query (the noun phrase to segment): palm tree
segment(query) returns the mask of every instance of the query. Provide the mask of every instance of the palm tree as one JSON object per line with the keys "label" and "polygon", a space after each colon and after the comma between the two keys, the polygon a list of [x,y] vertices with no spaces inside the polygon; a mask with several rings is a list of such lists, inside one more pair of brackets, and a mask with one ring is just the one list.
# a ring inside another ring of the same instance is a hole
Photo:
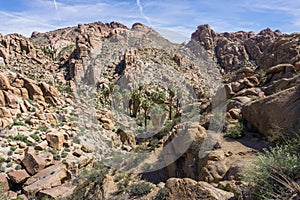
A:
{"label": "palm tree", "polygon": [[165,101],[165,94],[161,91],[159,92],[152,92],[150,96],[152,101],[155,103],[160,104],[164,103]]}
{"label": "palm tree", "polygon": [[171,86],[168,87],[169,99],[169,120],[173,119],[172,118],[172,109],[173,99],[175,95],[175,92],[173,87]]}
{"label": "palm tree", "polygon": [[102,93],[104,98],[104,102],[105,104],[108,103],[108,99],[110,94],[110,90],[106,87],[102,90]]}
{"label": "palm tree", "polygon": [[177,94],[176,97],[177,95],[176,100],[176,116],[179,116],[180,112],[181,102],[182,96],[182,92],[180,89],[178,92],[177,90]]}
{"label": "palm tree", "polygon": [[123,98],[123,97],[121,93],[119,92],[115,92],[117,93],[114,93],[113,97],[115,97],[111,100],[113,101],[113,105],[114,105],[116,110],[121,111],[122,109],[122,103],[121,105]]}
{"label": "palm tree", "polygon": [[147,129],[147,112],[149,109],[151,105],[151,103],[148,99],[144,99],[142,102],[141,107],[143,108],[144,112],[144,117],[145,129]]}
{"label": "palm tree", "polygon": [[164,107],[156,104],[153,104],[151,107],[149,112],[150,112],[151,119],[152,123],[152,127],[153,125],[154,129],[156,129],[160,128],[164,123],[166,116],[166,110],[163,108]]}
{"label": "palm tree", "polygon": [[140,107],[142,95],[141,94],[138,90],[135,89],[132,94],[131,96],[132,112],[132,116],[136,118],[137,116],[138,111]]}
{"label": "palm tree", "polygon": [[131,104],[130,95],[130,91],[127,89],[123,89],[121,93],[122,95],[123,108],[125,112],[125,113],[130,115],[131,113]]}

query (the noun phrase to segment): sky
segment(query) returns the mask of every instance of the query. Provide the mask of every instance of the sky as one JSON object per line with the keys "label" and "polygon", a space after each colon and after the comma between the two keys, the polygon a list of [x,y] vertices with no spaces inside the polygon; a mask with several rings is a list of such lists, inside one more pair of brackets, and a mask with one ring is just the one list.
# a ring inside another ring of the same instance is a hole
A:
{"label": "sky", "polygon": [[33,31],[44,32],[64,27],[75,26],[80,23],[87,23],[99,21],[106,22],[117,21],[129,27],[136,22],[140,22],[153,28],[173,42],[179,42],[188,41],[192,32],[196,30],[198,25],[205,24],[209,24],[215,32],[253,31],[257,33],[261,30],[269,27],[273,30],[278,29],[285,33],[300,32],[300,0],[197,0],[97,0],[0,0],[0,33],[4,34],[13,33],[21,33],[29,38]]}

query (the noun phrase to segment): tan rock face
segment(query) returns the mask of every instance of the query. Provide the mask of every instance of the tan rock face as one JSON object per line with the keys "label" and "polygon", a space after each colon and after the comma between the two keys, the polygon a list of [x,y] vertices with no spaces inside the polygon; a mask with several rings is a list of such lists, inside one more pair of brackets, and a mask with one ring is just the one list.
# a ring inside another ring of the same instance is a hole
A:
{"label": "tan rock face", "polygon": [[25,156],[23,160],[22,159],[22,163],[25,167],[28,173],[32,175],[35,174],[44,168],[46,164],[44,160],[39,156],[35,154],[35,152],[34,147],[28,147],[25,152]]}
{"label": "tan rock face", "polygon": [[7,179],[7,177],[5,173],[0,173],[0,183],[2,184],[2,188],[6,191],[9,190],[9,183]]}
{"label": "tan rock face", "polygon": [[5,62],[7,63],[9,62],[9,58],[12,57],[19,58],[26,55],[29,57],[34,57],[36,56],[36,52],[34,47],[33,45],[28,39],[21,35],[17,34],[10,34],[0,38],[1,42],[0,49],[0,56],[4,58]]}
{"label": "tan rock face", "polygon": [[291,88],[272,95],[260,100],[254,102],[247,105],[243,107],[242,112],[243,117],[250,123],[256,127],[263,135],[267,136],[271,136],[277,132],[281,130],[287,129],[287,130],[299,128],[300,121],[300,98],[299,100],[300,92],[300,86],[296,86]]}
{"label": "tan rock face", "polygon": [[103,194],[105,198],[105,199],[109,199],[113,198],[114,194],[114,193],[118,191],[118,189],[117,185],[114,180],[114,177],[110,176],[111,175],[106,175],[106,176],[103,181],[103,187],[102,185],[103,190]]}
{"label": "tan rock face", "polygon": [[42,91],[46,102],[52,104],[52,105],[56,105],[59,104],[59,100],[57,99],[59,96],[59,94],[56,88],[53,87],[48,85],[49,84],[44,83],[40,83],[39,86]]}
{"label": "tan rock face", "polygon": [[300,60],[299,47],[297,39],[298,36],[299,38],[299,34],[291,34],[290,36],[286,37],[282,37],[278,39],[266,46],[267,47],[265,51],[264,50],[264,55],[258,60],[258,64],[266,71],[271,67],[276,65],[279,64],[286,63],[293,64],[293,65],[298,61]]}
{"label": "tan rock face", "polygon": [[8,118],[12,117],[11,113],[9,109],[5,107],[1,107],[0,110],[0,117],[3,118]]}
{"label": "tan rock face", "polygon": [[10,179],[13,183],[18,184],[25,182],[30,176],[26,171],[27,170],[21,169],[23,170],[18,170],[8,173],[8,175]]}
{"label": "tan rock face", "polygon": [[17,108],[18,106],[18,100],[16,96],[10,91],[3,91],[5,97],[6,105],[7,105],[11,108]]}
{"label": "tan rock face", "polygon": [[182,179],[174,178],[169,178],[166,183],[166,188],[170,190],[167,194],[167,199],[170,200],[178,200],[178,199],[182,200],[201,199],[222,200],[226,200],[231,198],[235,195],[234,194],[226,191],[215,188],[211,185],[205,182],[200,181],[198,182],[194,180],[187,178]]}
{"label": "tan rock face", "polygon": [[192,34],[192,39],[200,42],[200,44],[204,46],[206,50],[212,51],[214,46],[214,42],[216,35],[216,34],[211,28],[208,24],[204,24],[206,25],[201,25],[197,27],[197,31]]}
{"label": "tan rock face", "polygon": [[5,98],[4,94],[2,90],[0,90],[0,107],[4,107],[5,105]]}
{"label": "tan rock face", "polygon": [[24,82],[24,87],[27,89],[28,93],[30,99],[36,100],[41,99],[42,96],[43,98],[43,93],[42,91],[35,82],[35,81],[32,80],[27,78],[23,78]]}
{"label": "tan rock face", "polygon": [[51,131],[47,133],[46,138],[50,146],[57,149],[61,149],[63,147],[64,139],[64,135],[63,133],[56,130],[51,130]]}
{"label": "tan rock face", "polygon": [[295,65],[296,62],[300,60],[299,48],[297,43],[299,34],[284,35],[278,30],[274,31],[267,29],[261,31],[260,33],[256,34],[252,32],[246,32],[242,31],[231,33],[220,33],[216,34],[208,25],[201,25],[192,35],[192,40],[200,43],[208,52],[210,56],[216,58],[220,65],[227,72],[235,70],[244,66],[256,66],[250,61],[255,61],[255,63],[262,67],[263,70],[267,71],[269,67],[279,64],[286,63]]}
{"label": "tan rock face", "polygon": [[8,78],[5,74],[0,72],[0,89],[3,90],[7,90],[11,88],[10,83]]}

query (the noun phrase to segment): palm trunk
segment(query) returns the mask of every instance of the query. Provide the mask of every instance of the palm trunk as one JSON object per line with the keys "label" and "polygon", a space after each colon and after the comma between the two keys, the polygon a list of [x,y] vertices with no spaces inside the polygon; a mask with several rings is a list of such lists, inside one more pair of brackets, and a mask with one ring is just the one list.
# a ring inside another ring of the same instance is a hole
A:
{"label": "palm trunk", "polygon": [[144,120],[145,128],[147,131],[147,111],[145,111],[144,114]]}
{"label": "palm trunk", "polygon": [[172,118],[172,98],[170,98],[169,107],[169,120],[173,119]]}

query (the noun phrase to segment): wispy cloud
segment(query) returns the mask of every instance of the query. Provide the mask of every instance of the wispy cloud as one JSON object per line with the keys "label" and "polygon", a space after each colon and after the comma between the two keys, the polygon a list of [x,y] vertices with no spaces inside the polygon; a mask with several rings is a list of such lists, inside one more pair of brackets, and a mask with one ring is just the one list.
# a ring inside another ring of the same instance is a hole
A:
{"label": "wispy cloud", "polygon": [[57,15],[60,22],[61,19],[60,14],[58,8],[58,6],[56,0],[53,0],[54,6],[57,13]]}
{"label": "wispy cloud", "polygon": [[150,18],[145,15],[143,11],[143,8],[140,2],[140,0],[136,0],[136,3],[139,8],[140,13],[143,18],[147,21],[148,25],[152,26],[152,24]]}
{"label": "wispy cloud", "polygon": [[35,20],[35,18],[31,18],[25,17],[27,15],[20,13],[16,14],[14,13],[10,13],[2,11],[0,11],[0,22],[1,20],[0,32],[5,34],[8,33],[19,33],[23,34],[29,37],[33,30],[37,30],[46,31],[50,29],[56,29],[59,27],[52,24],[50,24],[46,21],[42,20]]}
{"label": "wispy cloud", "polygon": [[43,32],[61,27],[69,26],[73,26],[79,23],[87,23],[97,21],[109,22],[112,21],[118,21],[130,27],[133,23],[138,22],[146,23],[171,39],[178,40],[185,40],[190,37],[191,33],[195,31],[198,25],[208,23],[217,32],[245,30],[252,30],[256,32],[264,28],[269,27],[273,29],[280,29],[286,32],[294,32],[300,29],[300,0],[289,1],[279,0],[272,0],[265,2],[258,0],[241,1],[235,0],[229,0],[225,1],[217,0],[204,1],[194,0],[150,0],[146,1],[138,0],[132,0],[128,1],[122,0],[88,0],[31,0],[26,3],[26,9],[15,11],[4,10],[0,11],[0,32],[4,33],[19,32],[28,36],[35,30]]}

